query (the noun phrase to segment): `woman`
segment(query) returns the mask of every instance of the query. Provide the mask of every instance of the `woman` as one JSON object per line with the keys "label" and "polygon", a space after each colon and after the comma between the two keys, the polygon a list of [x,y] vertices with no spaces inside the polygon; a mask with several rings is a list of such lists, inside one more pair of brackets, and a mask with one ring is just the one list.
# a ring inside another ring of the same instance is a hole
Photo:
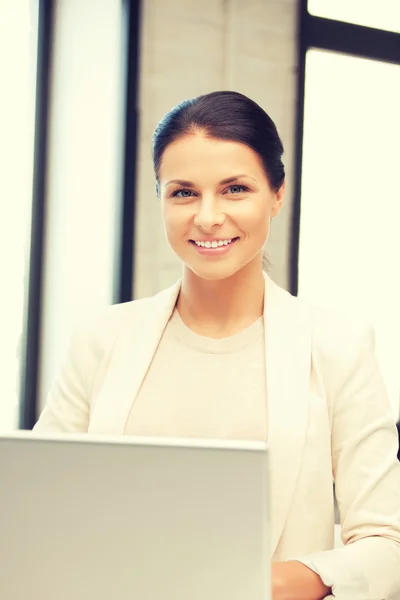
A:
{"label": "woman", "polygon": [[[157,190],[161,200],[167,241],[183,263],[183,277],[176,285],[154,297],[113,307],[74,338],[68,359],[36,427],[37,431],[87,431],[98,433],[269,440],[272,496],[273,599],[316,600],[329,597],[369,600],[400,598],[400,467],[396,460],[397,442],[396,429],[375,357],[373,333],[368,326],[304,303],[276,286],[263,271],[263,249],[268,237],[271,220],[280,212],[284,200],[285,176],[282,161],[283,147],[273,122],[257,104],[235,92],[216,92],[182,103],[165,116],[155,131],[153,153]],[[333,550],[334,511],[333,478],[341,517],[343,548]]]}

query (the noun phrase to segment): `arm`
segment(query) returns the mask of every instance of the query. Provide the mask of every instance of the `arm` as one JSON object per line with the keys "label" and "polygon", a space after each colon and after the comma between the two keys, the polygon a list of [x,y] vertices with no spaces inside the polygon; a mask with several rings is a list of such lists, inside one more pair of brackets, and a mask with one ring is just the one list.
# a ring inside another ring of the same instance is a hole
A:
{"label": "arm", "polygon": [[329,365],[326,370],[327,388],[333,391],[332,452],[332,464],[342,528],[342,539],[345,547],[297,559],[315,571],[326,585],[331,586],[334,597],[355,600],[395,600],[400,598],[400,465],[397,459],[398,441],[395,423],[374,352],[374,337],[371,330],[363,330],[352,340],[343,339],[341,352],[329,357]]}
{"label": "arm", "polygon": [[105,371],[107,361],[111,353],[121,327],[129,321],[131,302],[108,307],[92,318],[84,325],[76,328],[71,338],[66,358],[57,378],[48,396],[46,405],[33,431],[41,432],[87,432],[90,420],[91,403],[96,395],[96,390],[101,383],[100,378]]}
{"label": "arm", "polygon": [[45,407],[39,419],[34,428],[35,432],[84,432],[88,430],[89,420],[89,404],[90,382],[93,377],[96,363],[91,346],[89,332],[82,329],[77,331],[72,335],[65,361],[49,393]]}
{"label": "arm", "polygon": [[300,562],[296,561],[289,561],[285,562],[273,562],[271,567],[272,577],[272,594],[273,600],[321,600],[328,597],[331,592],[330,588],[324,584],[318,574]]}

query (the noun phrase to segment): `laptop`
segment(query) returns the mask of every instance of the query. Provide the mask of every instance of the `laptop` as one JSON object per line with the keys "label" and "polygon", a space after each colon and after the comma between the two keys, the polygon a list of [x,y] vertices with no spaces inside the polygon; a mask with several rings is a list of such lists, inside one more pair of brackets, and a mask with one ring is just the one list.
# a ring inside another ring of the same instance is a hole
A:
{"label": "laptop", "polygon": [[0,545],[0,599],[12,600],[270,600],[270,566],[267,446],[260,442],[235,442],[189,439],[116,437],[68,434],[46,435],[26,432],[0,436],[0,508],[1,522]]}

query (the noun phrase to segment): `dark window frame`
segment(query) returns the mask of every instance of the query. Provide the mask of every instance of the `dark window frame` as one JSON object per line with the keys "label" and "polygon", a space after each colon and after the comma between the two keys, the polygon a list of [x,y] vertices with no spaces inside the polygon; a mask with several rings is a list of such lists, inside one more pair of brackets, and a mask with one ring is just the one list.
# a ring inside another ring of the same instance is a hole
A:
{"label": "dark window frame", "polygon": [[139,111],[139,75],[141,16],[141,0],[123,0],[123,8],[125,16],[125,49],[124,58],[126,67],[125,72],[125,107],[123,169],[121,239],[116,296],[116,302],[124,302],[132,300],[134,296],[135,247],[136,231],[136,194],[138,139]]}
{"label": "dark window frame", "polygon": [[44,264],[44,255],[46,228],[46,190],[48,155],[50,90],[51,84],[54,5],[54,0],[38,0],[38,25],[35,115],[34,140],[34,155],[32,193],[32,209],[28,281],[25,298],[24,317],[24,325],[22,337],[20,386],[19,429],[31,429],[36,421],[37,411],[37,395],[39,380],[41,325]]}
{"label": "dark window frame", "polygon": [[290,265],[289,288],[291,293],[297,296],[299,276],[298,272],[301,208],[301,189],[302,167],[303,158],[302,153],[304,129],[304,106],[306,54],[309,49],[314,48],[400,65],[400,33],[392,32],[319,17],[310,14],[307,8],[308,0],[300,0],[298,16],[298,69],[297,92],[297,110],[295,142],[294,197],[291,230]]}

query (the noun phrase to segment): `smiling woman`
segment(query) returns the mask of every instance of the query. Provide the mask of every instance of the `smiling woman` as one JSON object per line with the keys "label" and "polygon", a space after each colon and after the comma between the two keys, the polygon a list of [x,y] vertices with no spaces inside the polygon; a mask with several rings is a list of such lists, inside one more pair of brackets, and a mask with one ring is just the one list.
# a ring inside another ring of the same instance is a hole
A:
{"label": "smiling woman", "polygon": [[[154,168],[168,242],[183,264],[183,277],[175,285],[156,296],[112,307],[74,338],[68,359],[36,427],[36,431],[88,431],[98,433],[268,441],[270,454],[272,599],[320,600],[332,592],[336,597],[368,600],[399,597],[400,589],[400,466],[396,457],[398,445],[396,428],[374,352],[374,337],[369,325],[311,305],[291,295],[274,284],[263,270],[263,249],[268,238],[271,219],[279,213],[284,199],[285,181],[281,140],[271,119],[255,102],[236,92],[217,92],[181,103],[165,116],[155,131],[153,150]],[[343,548],[334,549],[334,481],[341,521]]]}

